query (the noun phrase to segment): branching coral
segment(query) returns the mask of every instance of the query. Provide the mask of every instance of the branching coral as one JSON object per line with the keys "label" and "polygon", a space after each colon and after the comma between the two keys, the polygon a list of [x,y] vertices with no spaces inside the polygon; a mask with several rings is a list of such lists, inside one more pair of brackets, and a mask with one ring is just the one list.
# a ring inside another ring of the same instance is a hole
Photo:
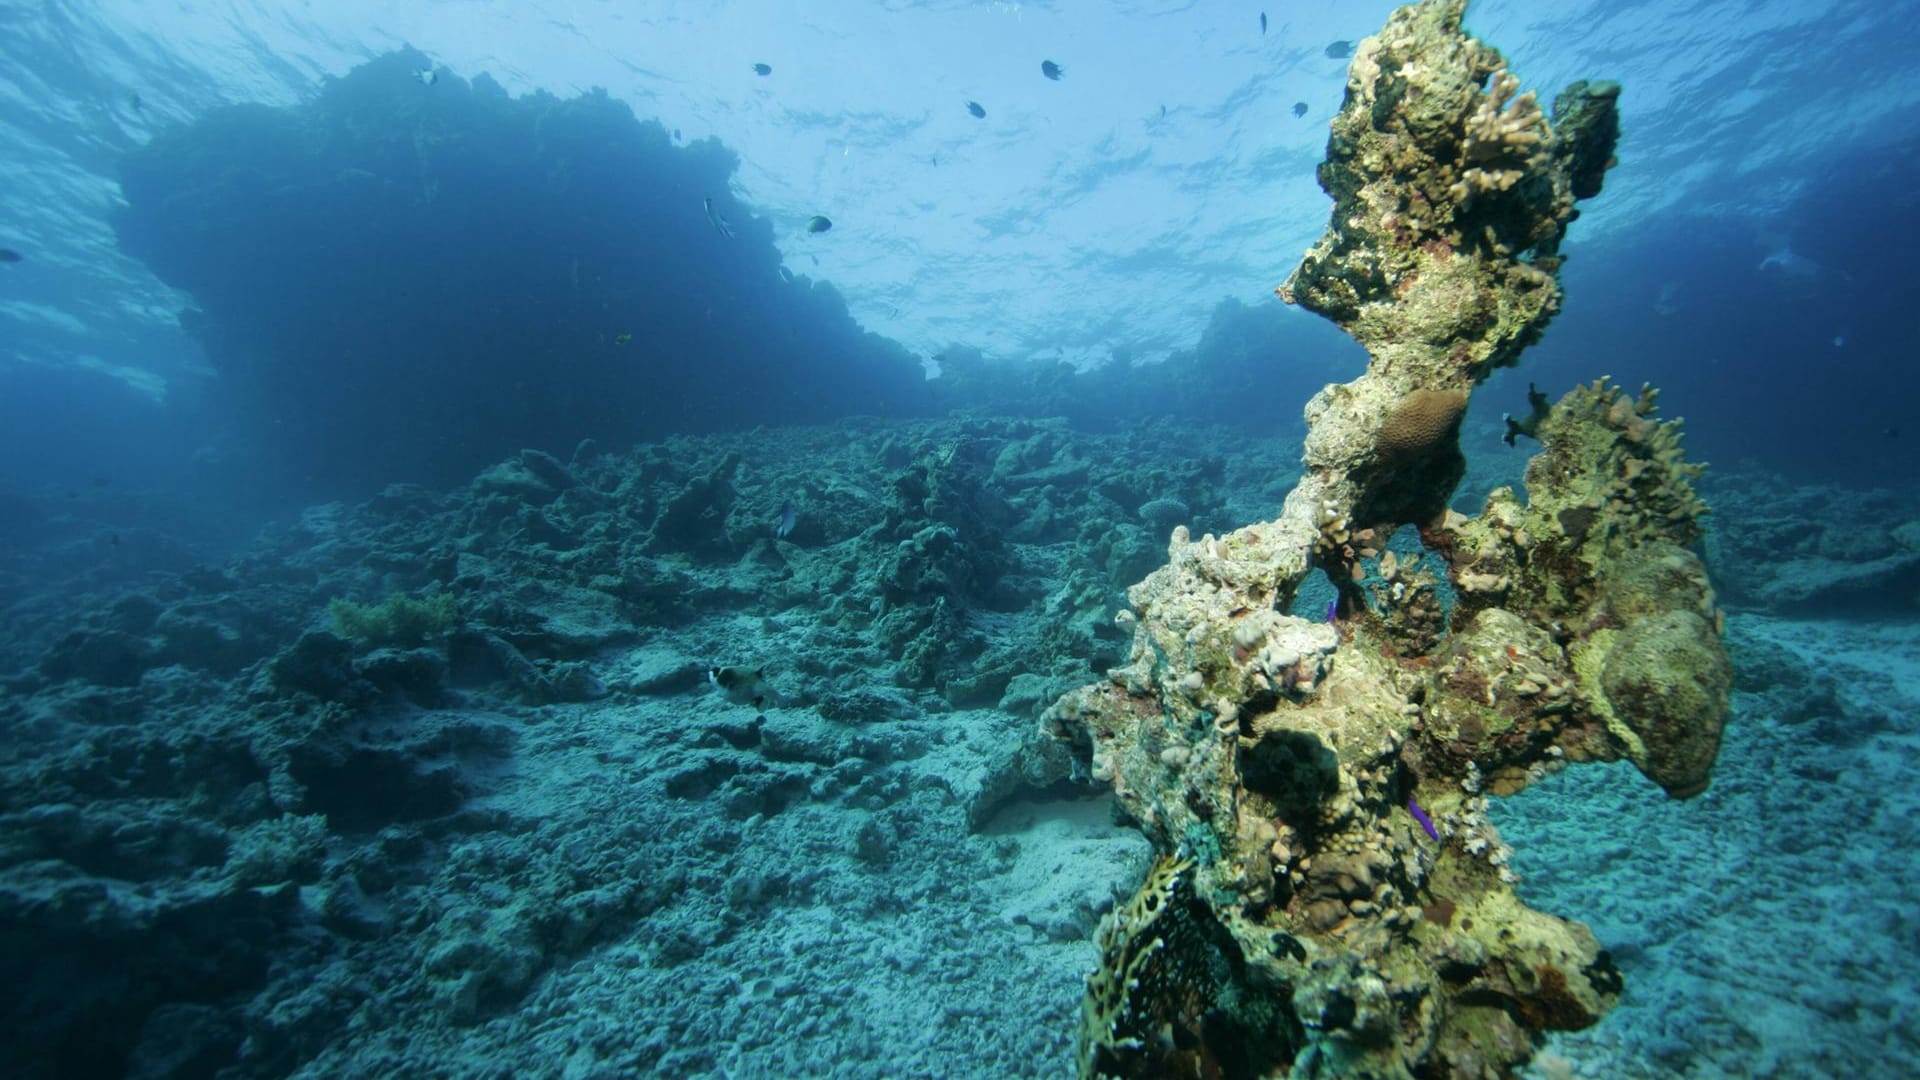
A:
{"label": "branching coral", "polygon": [[[1558,247],[1578,198],[1597,194],[1618,131],[1613,84],[1577,84],[1557,101],[1550,122],[1494,50],[1461,32],[1464,0],[1428,0],[1402,9],[1357,49],[1320,178],[1336,203],[1330,227],[1279,292],[1343,326],[1370,351],[1368,371],[1309,402],[1304,476],[1276,520],[1197,540],[1175,528],[1165,565],[1129,591],[1130,660],[1047,710],[1043,728],[1078,752],[1165,857],[1138,897],[1102,931],[1103,966],[1091,981],[1081,1066],[1084,1075],[1479,1077],[1511,1074],[1544,1031],[1591,1025],[1618,999],[1620,977],[1585,926],[1528,909],[1514,894],[1508,850],[1484,814],[1486,795],[1508,793],[1571,761],[1626,757],[1675,797],[1703,789],[1715,754],[1730,681],[1711,590],[1694,554],[1701,506],[1673,423],[1656,419],[1652,391],[1629,397],[1601,380],[1528,417],[1544,448],[1528,468],[1528,502],[1498,491],[1475,519],[1446,508],[1463,469],[1457,423],[1475,385],[1536,337],[1559,306]],[[1321,566],[1343,592],[1335,623],[1287,615],[1301,580]],[[1402,555],[1386,539],[1415,524],[1428,554]]]}
{"label": "branching coral", "polygon": [[1550,137],[1549,126],[1532,90],[1517,94],[1519,79],[1504,70],[1495,73],[1485,96],[1468,121],[1460,159],[1466,167],[1448,192],[1465,207],[1476,193],[1508,190],[1538,168]]}

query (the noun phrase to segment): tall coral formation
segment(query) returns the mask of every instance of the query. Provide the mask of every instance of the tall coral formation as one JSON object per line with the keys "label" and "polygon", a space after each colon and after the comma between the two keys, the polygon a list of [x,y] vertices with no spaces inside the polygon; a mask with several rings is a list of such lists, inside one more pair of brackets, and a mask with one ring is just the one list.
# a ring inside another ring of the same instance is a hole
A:
{"label": "tall coral formation", "polygon": [[[1542,1031],[1590,1026],[1618,999],[1621,978],[1586,927],[1523,906],[1485,803],[1569,761],[1627,758],[1675,797],[1705,788],[1730,684],[1713,596],[1692,545],[1702,512],[1674,423],[1656,419],[1652,390],[1628,396],[1603,380],[1570,393],[1530,427],[1544,447],[1528,469],[1528,500],[1498,490],[1474,519],[1446,508],[1463,469],[1457,427],[1474,386],[1537,338],[1560,304],[1558,247],[1579,199],[1597,194],[1618,131],[1613,84],[1575,84],[1544,112],[1494,51],[1461,31],[1464,0],[1429,0],[1401,9],[1356,51],[1319,180],[1336,202],[1330,226],[1279,293],[1339,323],[1371,353],[1362,377],[1321,391],[1307,407],[1306,473],[1277,520],[1195,540],[1176,527],[1167,564],[1129,591],[1132,656],[1105,681],[1069,693],[1046,713],[1046,731],[1073,746],[1165,856],[1137,899],[1108,920],[1080,1034],[1084,1075],[1502,1076],[1527,1059]],[[1289,616],[1298,585],[1319,567],[1342,593],[1331,621]],[[1403,525],[1418,526],[1425,552],[1387,546]]]}

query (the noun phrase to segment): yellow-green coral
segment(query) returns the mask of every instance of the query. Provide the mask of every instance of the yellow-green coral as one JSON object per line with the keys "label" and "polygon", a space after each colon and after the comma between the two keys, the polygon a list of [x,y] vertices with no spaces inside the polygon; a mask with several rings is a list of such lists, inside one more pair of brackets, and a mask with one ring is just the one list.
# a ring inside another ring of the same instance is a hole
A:
{"label": "yellow-green coral", "polygon": [[[1553,517],[1553,525],[1597,561],[1598,549],[1628,547],[1659,540],[1688,546],[1700,538],[1699,520],[1708,511],[1691,486],[1705,466],[1684,461],[1681,421],[1656,419],[1658,391],[1648,385],[1631,397],[1604,377],[1571,390],[1538,425],[1538,436],[1546,451],[1528,467],[1530,502],[1544,506]],[[1532,494],[1551,492],[1551,506]]]}
{"label": "yellow-green coral", "polygon": [[[1685,460],[1679,422],[1657,419],[1656,391],[1649,387],[1630,397],[1604,378],[1575,388],[1543,415],[1535,426],[1544,449],[1528,464],[1526,503],[1505,487],[1490,494],[1483,514],[1471,519],[1452,514],[1428,532],[1427,540],[1450,553],[1463,606],[1468,615],[1496,604],[1551,622],[1589,621],[1604,616],[1614,621],[1679,604],[1692,606],[1711,621],[1714,615],[1703,569],[1685,548],[1697,541],[1706,507],[1691,485],[1705,467]],[[1605,582],[1615,599],[1597,608]]]}
{"label": "yellow-green coral", "polygon": [[412,646],[443,636],[455,627],[460,619],[457,600],[451,593],[441,592],[417,598],[397,593],[378,605],[364,605],[342,598],[331,600],[328,609],[335,634],[363,647]]}
{"label": "yellow-green coral", "polygon": [[[1685,797],[1705,790],[1729,702],[1730,666],[1719,640],[1720,618],[1703,564],[1688,546],[1697,541],[1706,508],[1691,486],[1704,467],[1684,460],[1678,422],[1657,419],[1657,392],[1648,386],[1631,396],[1604,378],[1577,387],[1540,416],[1535,427],[1544,449],[1529,463],[1526,504],[1505,488],[1492,494],[1478,519],[1450,518],[1428,536],[1450,552],[1461,594],[1455,620],[1511,611],[1569,637],[1566,657],[1547,672],[1551,691],[1571,676],[1578,688],[1560,738],[1582,756],[1626,757],[1671,795]],[[1584,725],[1587,737],[1569,734]]]}

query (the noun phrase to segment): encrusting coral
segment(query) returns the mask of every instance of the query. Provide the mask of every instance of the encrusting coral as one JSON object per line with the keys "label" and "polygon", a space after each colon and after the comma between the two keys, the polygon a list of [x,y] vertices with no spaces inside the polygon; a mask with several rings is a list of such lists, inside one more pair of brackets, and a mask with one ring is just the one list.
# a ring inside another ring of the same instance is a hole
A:
{"label": "encrusting coral", "polygon": [[[1106,680],[1066,694],[1043,717],[1044,732],[1072,748],[1164,855],[1139,896],[1108,919],[1080,1033],[1082,1074],[1092,1076],[1509,1076],[1545,1031],[1591,1026],[1617,1001],[1622,980],[1586,926],[1529,909],[1515,896],[1508,850],[1486,817],[1486,802],[1571,761],[1627,758],[1675,797],[1705,788],[1731,685],[1714,600],[1694,545],[1702,512],[1673,422],[1656,419],[1652,390],[1629,396],[1602,380],[1574,391],[1527,424],[1544,448],[1528,469],[1526,502],[1503,488],[1471,519],[1447,508],[1464,468],[1457,428],[1474,386],[1537,338],[1560,304],[1558,247],[1578,200],[1598,193],[1618,130],[1613,83],[1575,83],[1546,114],[1493,50],[1461,31],[1465,0],[1427,0],[1401,9],[1356,50],[1319,179],[1336,203],[1329,229],[1278,292],[1340,324],[1370,352],[1368,371],[1309,402],[1304,475],[1276,520],[1196,539],[1174,527],[1166,564],[1129,591],[1132,656]],[[1302,580],[1322,568],[1341,595],[1326,620],[1288,615]],[[1425,552],[1388,543],[1406,525],[1418,527]]]}

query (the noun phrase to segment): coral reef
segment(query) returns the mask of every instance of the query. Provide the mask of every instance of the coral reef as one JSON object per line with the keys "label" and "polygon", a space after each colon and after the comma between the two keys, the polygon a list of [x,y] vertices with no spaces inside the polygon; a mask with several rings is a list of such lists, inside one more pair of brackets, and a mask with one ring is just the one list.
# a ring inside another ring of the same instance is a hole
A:
{"label": "coral reef", "polygon": [[[1474,386],[1537,338],[1559,307],[1559,246],[1578,200],[1598,193],[1617,132],[1614,84],[1576,83],[1545,113],[1493,50],[1461,31],[1465,0],[1429,0],[1402,8],[1356,50],[1319,179],[1335,202],[1330,228],[1278,292],[1345,328],[1370,354],[1367,372],[1309,402],[1304,474],[1277,519],[1198,539],[1176,526],[1165,565],[1129,591],[1132,656],[1105,680],[1068,693],[1043,716],[1043,731],[1068,745],[1169,860],[1102,933],[1103,967],[1091,980],[1080,1064],[1084,1075],[1488,1076],[1510,1074],[1545,1032],[1591,1026],[1619,997],[1621,977],[1585,926],[1529,909],[1514,894],[1509,851],[1487,818],[1487,796],[1513,792],[1568,761],[1627,758],[1676,798],[1703,790],[1716,752],[1732,679],[1705,570],[1692,551],[1703,511],[1673,423],[1656,419],[1652,390],[1629,397],[1602,380],[1566,395],[1533,425],[1544,449],[1527,471],[1527,501],[1497,490],[1474,519],[1447,508],[1464,468],[1457,430]],[[1340,594],[1323,621],[1289,615],[1304,579],[1321,568]]]}
{"label": "coral reef", "polygon": [[[931,405],[921,363],[901,346],[861,329],[832,285],[783,271],[772,224],[727,194],[739,159],[715,138],[686,142],[599,88],[564,99],[541,91],[513,97],[492,77],[441,70],[429,88],[413,76],[434,61],[405,47],[367,61],[290,106],[232,105],[159,132],[121,160],[123,202],[112,221],[122,247],[195,302],[182,318],[219,377],[206,384],[213,422],[246,445],[246,469],[309,497],[370,494],[397,476],[453,487],[518,446],[569,446],[582,437],[625,440],[862,414],[921,415]],[[702,214],[707,192],[738,232],[721,238]]]}
{"label": "coral reef", "polygon": [[[1073,786],[1069,743],[1019,757],[1010,743],[1059,694],[1127,656],[1111,609],[1162,559],[1174,526],[1203,538],[1278,505],[1298,474],[1298,443],[1172,422],[1098,436],[1062,424],[975,417],[682,438],[627,453],[519,454],[451,492],[397,485],[361,505],[318,506],[215,565],[197,565],[144,528],[112,548],[63,494],[45,500],[52,546],[0,551],[0,898],[7,1075],[402,1075],[569,1070],[603,1075],[1066,1075],[1082,1052],[1138,1072],[1167,1039],[1222,1076],[1252,1071],[1234,1048],[1305,1036],[1290,999],[1236,997],[1238,949],[1200,893],[1196,859],[1149,894],[1173,903],[1095,934],[1153,862],[1148,841]],[[1508,766],[1466,769],[1482,792],[1530,787],[1484,805],[1395,790],[1396,841],[1434,847],[1407,798],[1450,840],[1440,872],[1522,873],[1529,904],[1592,919],[1632,987],[1603,1025],[1553,1040],[1581,1076],[1645,1078],[1748,1068],[1758,1047],[1779,1073],[1868,1075],[1915,1054],[1903,950],[1858,951],[1863,924],[1914,939],[1917,672],[1888,658],[1920,655],[1920,628],[1849,618],[1796,623],[1748,611],[1728,617],[1743,680],[1707,800],[1650,799],[1626,761],[1534,776],[1523,742]],[[1492,755],[1525,733],[1511,717],[1584,693],[1544,645],[1509,657],[1505,646],[1532,632],[1530,577],[1448,639],[1460,593],[1441,556],[1351,524],[1328,531],[1365,572],[1335,626],[1319,576],[1302,584],[1293,609],[1318,615],[1243,632],[1295,689],[1339,682],[1352,634],[1377,617],[1408,676],[1459,658],[1447,678],[1483,697],[1431,693],[1423,751],[1468,739]],[[1766,585],[1769,559],[1911,561],[1920,509],[1912,495],[1803,488],[1716,470],[1703,479],[1726,572]],[[330,630],[329,601],[458,595],[461,625],[416,647],[361,648]],[[1330,777],[1310,739],[1273,739],[1249,768],[1254,788],[1301,822]],[[1392,879],[1363,845],[1287,867],[1302,882],[1327,869],[1315,916],[1352,915],[1360,873]],[[1158,996],[1095,999],[1125,1007],[1085,1023],[1083,975],[1111,943]],[[706,686],[706,663],[765,663],[787,703],[756,713]],[[1685,579],[1654,559],[1604,582],[1614,620]],[[1489,925],[1446,886],[1413,896],[1429,936]],[[931,528],[960,536],[901,593],[894,552]],[[1561,446],[1620,470],[1646,450],[1599,438]],[[1886,569],[1883,602],[1910,604],[1913,576]],[[905,683],[908,652],[933,663],[931,687]],[[800,510],[792,535],[773,537],[776,508],[790,498]],[[953,708],[944,692],[984,700],[1005,681],[995,707]],[[1525,552],[1490,530],[1489,561]],[[1834,612],[1872,611],[1830,583]],[[1007,578],[982,589],[973,550]],[[1849,888],[1833,891],[1837,834]],[[1779,1040],[1782,1017],[1818,1038]],[[1706,968],[1724,993],[1698,993]]]}

